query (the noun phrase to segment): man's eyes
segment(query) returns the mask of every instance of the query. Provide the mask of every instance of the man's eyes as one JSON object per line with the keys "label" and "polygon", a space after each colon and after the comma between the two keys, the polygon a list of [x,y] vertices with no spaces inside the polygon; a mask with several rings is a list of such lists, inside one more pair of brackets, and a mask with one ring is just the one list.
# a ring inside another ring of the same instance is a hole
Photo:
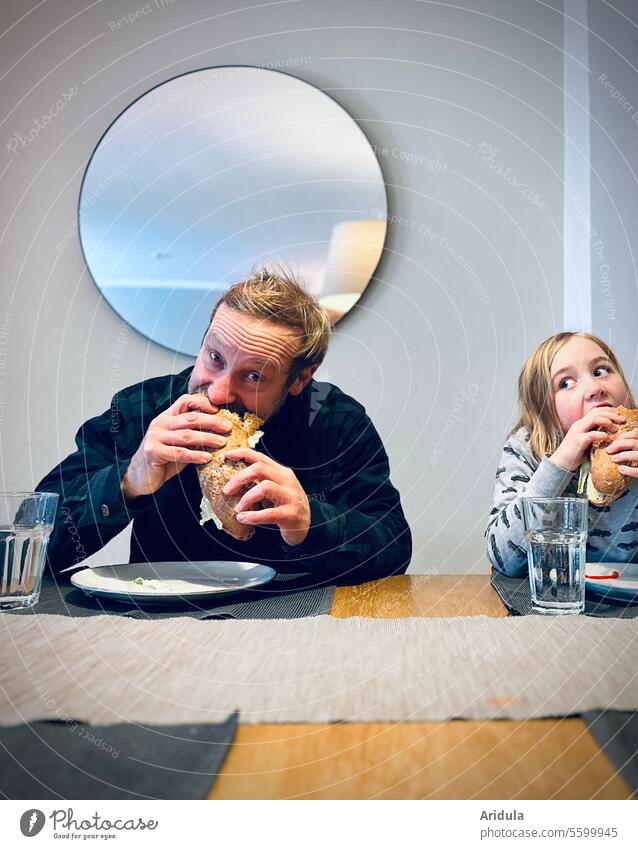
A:
{"label": "man's eyes", "polygon": [[[246,373],[246,374],[244,379],[248,382],[255,384],[259,384],[263,382],[265,378],[261,373],[254,371]],[[210,350],[209,353],[210,362],[216,366],[223,365],[223,359],[217,351]]]}

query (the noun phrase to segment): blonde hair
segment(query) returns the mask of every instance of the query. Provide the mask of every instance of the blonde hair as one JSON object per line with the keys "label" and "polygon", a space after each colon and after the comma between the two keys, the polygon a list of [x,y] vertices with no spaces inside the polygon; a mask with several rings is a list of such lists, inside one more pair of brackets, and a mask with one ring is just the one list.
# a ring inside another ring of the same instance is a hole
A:
{"label": "blonde hair", "polygon": [[295,330],[299,338],[299,348],[293,360],[287,381],[291,385],[304,367],[320,365],[326,354],[331,334],[330,321],[327,312],[305,289],[299,280],[289,271],[265,267],[252,273],[250,277],[236,283],[225,292],[213,311],[211,321],[221,303],[248,316],[287,326]]}
{"label": "blonde hair", "polygon": [[555,452],[565,435],[556,412],[551,376],[551,365],[558,350],[571,338],[575,336],[590,340],[601,348],[622,379],[628,392],[627,405],[634,408],[635,403],[622,369],[616,356],[609,346],[600,338],[591,334],[582,332],[563,332],[550,337],[540,344],[525,362],[518,378],[518,399],[521,412],[521,417],[514,427],[512,433],[521,427],[526,428],[530,435],[530,448],[536,459],[541,460],[543,456],[549,456]]}

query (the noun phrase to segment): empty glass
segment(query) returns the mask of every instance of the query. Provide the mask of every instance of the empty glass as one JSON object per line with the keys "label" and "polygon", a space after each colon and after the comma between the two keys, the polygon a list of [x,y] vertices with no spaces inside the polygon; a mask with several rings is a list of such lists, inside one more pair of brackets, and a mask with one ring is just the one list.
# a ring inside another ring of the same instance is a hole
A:
{"label": "empty glass", "polygon": [[54,522],[58,498],[58,494],[39,492],[0,492],[0,609],[10,609],[30,607],[37,603],[39,598],[47,544]]}
{"label": "empty glass", "polygon": [[522,497],[525,534],[527,545],[529,576],[533,611],[538,613],[553,615],[582,613],[584,609],[585,585],[586,544],[588,528],[588,500],[580,498],[544,498]]}

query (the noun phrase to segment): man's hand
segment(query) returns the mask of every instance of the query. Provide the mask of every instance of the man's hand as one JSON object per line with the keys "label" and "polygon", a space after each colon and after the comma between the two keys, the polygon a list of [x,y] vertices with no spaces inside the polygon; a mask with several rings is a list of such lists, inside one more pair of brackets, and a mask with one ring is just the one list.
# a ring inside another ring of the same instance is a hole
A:
{"label": "man's hand", "polygon": [[[249,448],[237,448],[224,453],[228,460],[241,460],[248,464],[246,468],[237,472],[224,488],[223,492],[227,495],[235,495],[254,482],[259,481],[243,495],[236,507],[238,521],[250,525],[273,524],[277,525],[285,542],[292,547],[305,541],[310,525],[310,506],[307,496],[293,471],[277,463],[266,455]],[[269,502],[274,506],[258,509],[261,501]]]}
{"label": "man's hand", "polygon": [[638,429],[624,433],[613,442],[606,450],[611,456],[613,461],[617,463],[620,473],[629,477],[638,478],[638,468],[626,465],[631,462],[638,462]]}
{"label": "man's hand", "polygon": [[616,408],[601,407],[592,409],[584,416],[572,424],[558,448],[549,459],[561,468],[575,472],[584,460],[588,450],[595,441],[608,441],[612,438],[607,431],[615,430],[615,425],[625,423],[625,418],[619,415]]}
{"label": "man's hand", "polygon": [[179,473],[190,463],[203,464],[210,461],[212,455],[204,449],[214,450],[225,447],[226,439],[222,434],[227,434],[232,426],[223,418],[216,416],[218,408],[211,405],[207,397],[203,395],[183,394],[174,404],[152,421],[123,478],[121,488],[125,500],[129,501],[140,496],[154,493],[168,480]]}

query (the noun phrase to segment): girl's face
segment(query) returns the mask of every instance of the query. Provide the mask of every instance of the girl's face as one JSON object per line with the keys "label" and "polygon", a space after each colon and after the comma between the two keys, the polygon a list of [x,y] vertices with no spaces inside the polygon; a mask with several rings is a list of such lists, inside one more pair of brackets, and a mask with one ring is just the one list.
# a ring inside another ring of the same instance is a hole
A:
{"label": "girl's face", "polygon": [[627,403],[628,390],[624,382],[602,349],[591,340],[578,336],[573,336],[565,342],[556,354],[551,366],[551,379],[556,411],[563,429],[566,433],[573,423],[580,419],[593,408],[603,406],[616,407]]}

